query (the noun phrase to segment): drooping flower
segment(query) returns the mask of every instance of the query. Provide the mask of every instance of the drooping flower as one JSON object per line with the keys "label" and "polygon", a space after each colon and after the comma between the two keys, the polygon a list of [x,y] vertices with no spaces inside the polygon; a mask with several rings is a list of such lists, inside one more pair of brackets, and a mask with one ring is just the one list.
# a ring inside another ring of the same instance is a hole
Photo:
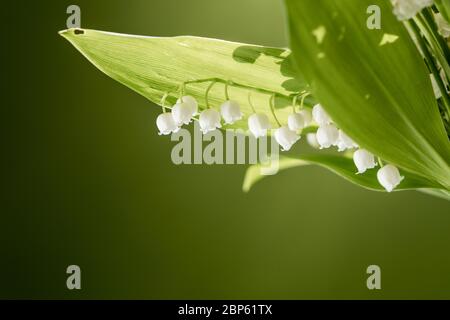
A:
{"label": "drooping flower", "polygon": [[192,117],[198,114],[198,104],[195,98],[191,96],[184,96],[180,98],[176,101],[177,104],[182,102],[188,105],[191,110],[191,117]]}
{"label": "drooping flower", "polygon": [[256,113],[251,115],[248,119],[248,125],[249,129],[253,135],[257,138],[262,137],[267,135],[268,128],[269,130],[270,128],[270,123],[269,118],[264,114],[260,113]]}
{"label": "drooping flower", "polygon": [[373,154],[364,149],[360,149],[356,151],[355,151],[353,155],[353,159],[356,166],[358,170],[358,173],[361,174],[365,172],[368,169],[374,168],[377,164],[375,161],[375,158]]}
{"label": "drooping flower", "polygon": [[300,113],[293,113],[288,116],[288,125],[289,129],[295,132],[302,130],[305,126],[305,121],[303,117]]}
{"label": "drooping flower", "polygon": [[304,121],[304,126],[306,127],[310,125],[313,119],[312,115],[312,111],[309,109],[305,108],[301,110],[298,113],[303,117]]}
{"label": "drooping flower", "polygon": [[191,107],[188,103],[182,102],[178,103],[176,103],[172,108],[172,115],[175,122],[177,126],[181,126],[184,124],[189,124],[192,120],[192,111]]}
{"label": "drooping flower", "polygon": [[390,192],[394,190],[400,183],[404,178],[404,177],[400,175],[398,168],[390,164],[388,164],[379,169],[377,173],[377,178],[380,184],[385,188],[387,192]]}
{"label": "drooping flower", "polygon": [[179,130],[179,128],[176,124],[171,113],[161,113],[157,118],[156,123],[159,130],[159,135],[166,135],[170,134]]}
{"label": "drooping flower", "polygon": [[339,128],[339,134],[337,144],[339,153],[340,152],[345,151],[345,150],[358,147],[358,145],[346,134],[341,130]]}
{"label": "drooping flower", "polygon": [[221,117],[219,112],[213,109],[206,109],[200,113],[199,120],[200,129],[203,134],[209,133],[208,132],[216,130],[217,128],[221,128]]}
{"label": "drooping flower", "polygon": [[324,125],[329,124],[332,122],[330,117],[329,116],[320,104],[316,104],[313,108],[312,113],[313,118],[316,123],[320,126]]}
{"label": "drooping flower", "polygon": [[330,147],[337,144],[339,135],[338,129],[333,125],[331,124],[327,124],[319,127],[317,131],[316,136],[317,141],[319,144],[321,149]]}
{"label": "drooping flower", "polygon": [[283,151],[289,151],[294,144],[300,139],[300,136],[296,134],[297,133],[291,130],[286,126],[284,126],[275,130],[274,135],[275,138],[278,143],[282,148]]}
{"label": "drooping flower", "polygon": [[398,20],[406,20],[412,18],[419,12],[426,7],[433,5],[433,0],[391,0],[393,7],[394,7],[393,11],[396,16]]}
{"label": "drooping flower", "polygon": [[317,140],[316,133],[309,133],[305,135],[307,136],[306,137],[307,141],[310,146],[316,149],[320,148],[320,146]]}
{"label": "drooping flower", "polygon": [[436,13],[438,14],[435,14],[435,18],[438,28],[438,32],[445,38],[446,38],[450,37],[450,26],[449,24],[443,17],[440,13]]}
{"label": "drooping flower", "polygon": [[236,121],[241,120],[243,116],[242,112],[241,112],[239,104],[235,101],[231,100],[227,100],[229,101],[225,101],[220,107],[220,111],[222,116],[226,124],[232,124]]}

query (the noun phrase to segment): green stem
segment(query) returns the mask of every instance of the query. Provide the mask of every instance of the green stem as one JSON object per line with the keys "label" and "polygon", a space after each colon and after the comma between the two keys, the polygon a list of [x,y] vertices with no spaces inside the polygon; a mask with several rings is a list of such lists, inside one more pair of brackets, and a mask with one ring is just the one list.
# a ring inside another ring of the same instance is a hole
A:
{"label": "green stem", "polygon": [[248,102],[253,112],[254,113],[256,114],[257,113],[255,109],[251,100],[251,91],[249,91],[248,94]]}
{"label": "green stem", "polygon": [[274,95],[273,93],[269,101],[270,108],[274,118],[275,118],[276,121],[279,127],[281,127],[281,124],[278,119],[275,113],[274,106],[275,93]]}
{"label": "green stem", "polygon": [[211,89],[214,85],[216,82],[217,81],[212,81],[209,85],[205,93],[205,101],[207,110],[209,108],[209,104],[208,95]]}
{"label": "green stem", "polygon": [[227,81],[225,84],[225,97],[227,101],[230,100],[228,88],[228,86],[230,83],[230,81]]}
{"label": "green stem", "polygon": [[450,114],[450,98],[442,81],[440,77],[439,72],[432,56],[429,51],[427,44],[425,43],[424,39],[420,33],[419,27],[412,21],[408,21],[409,25],[411,29],[414,33],[417,39],[418,44],[422,52],[424,53],[425,59],[432,73],[435,78],[441,92],[443,100],[447,113]]}
{"label": "green stem", "polygon": [[164,114],[166,112],[166,108],[165,106],[166,100],[169,94],[168,92],[165,92],[162,98],[161,97],[160,105],[162,106],[162,110]]}

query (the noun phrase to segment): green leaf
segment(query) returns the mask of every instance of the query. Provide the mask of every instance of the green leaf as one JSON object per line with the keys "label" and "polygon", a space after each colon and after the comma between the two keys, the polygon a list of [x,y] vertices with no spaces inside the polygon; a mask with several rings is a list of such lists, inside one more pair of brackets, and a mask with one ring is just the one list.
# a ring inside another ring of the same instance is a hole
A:
{"label": "green leaf", "polygon": [[[309,165],[318,165],[327,169],[335,173],[349,181],[364,188],[375,191],[385,191],[382,186],[378,183],[376,175],[377,169],[371,169],[362,174],[356,174],[356,169],[352,159],[343,156],[327,154],[311,154],[309,155],[303,154],[301,155],[289,155],[281,156],[279,162],[279,169],[282,170]],[[417,189],[424,189],[439,188],[439,185],[428,180],[410,173],[406,173],[404,179],[394,191]],[[243,184],[243,191],[247,192],[252,188],[254,184],[258,182],[267,176],[261,174],[261,164],[250,166],[247,170]],[[433,190],[442,196],[444,190]]]}
{"label": "green leaf", "polygon": [[[134,90],[158,105],[165,93],[169,93],[167,100],[172,105],[179,96],[179,88],[183,82],[214,78],[219,81],[212,88],[208,96],[211,106],[218,107],[225,99],[225,81],[232,81],[236,84],[229,86],[230,98],[240,103],[243,113],[247,116],[253,113],[248,102],[248,94],[251,90],[251,98],[256,110],[267,114],[275,126],[275,120],[270,113],[269,100],[272,93],[276,94],[275,105],[277,117],[284,121],[291,111],[292,96],[308,88],[305,81],[295,72],[291,62],[291,52],[287,49],[265,47],[205,38],[187,36],[175,37],[145,37],[82,29],[69,29],[59,33],[72,43],[86,58],[107,75]],[[205,92],[211,81],[186,84],[186,93],[196,98],[200,108],[205,108]],[[246,116],[242,121],[227,127],[247,129]],[[309,96],[305,102],[308,107],[315,101]]]}
{"label": "green leaf", "polygon": [[450,23],[450,1],[448,0],[435,0],[435,3],[439,10],[442,15],[446,21]]}
{"label": "green leaf", "polygon": [[[398,166],[403,172],[407,171],[442,186],[443,189],[450,190],[450,146],[433,92],[428,72],[422,58],[403,24],[399,22],[392,13],[392,8],[389,1],[375,0],[350,0],[328,1],[305,0],[301,1],[285,0],[288,10],[291,44],[295,62],[304,77],[311,85],[313,94],[321,103],[337,124],[362,147],[367,149],[385,160]],[[381,30],[371,30],[366,27],[368,17],[367,8],[372,5],[378,5],[381,10]]]}

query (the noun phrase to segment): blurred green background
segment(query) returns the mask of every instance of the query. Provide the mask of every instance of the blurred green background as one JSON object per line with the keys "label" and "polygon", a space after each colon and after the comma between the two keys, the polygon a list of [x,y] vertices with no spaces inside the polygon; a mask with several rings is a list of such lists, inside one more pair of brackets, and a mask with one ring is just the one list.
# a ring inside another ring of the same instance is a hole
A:
{"label": "blurred green background", "polygon": [[[84,59],[57,31],[65,28],[67,5],[78,4],[82,9],[82,27],[127,33],[159,36],[196,35],[273,46],[288,46],[283,8],[279,0],[219,0],[47,1],[34,2],[19,0],[3,3],[2,86],[2,185],[0,236],[0,298],[70,298],[219,299],[450,298],[450,203],[416,192],[386,194],[371,192],[352,185],[329,172],[315,167],[294,169],[262,181],[247,195],[240,190],[246,166],[176,166],[171,163],[170,152],[173,145],[169,138],[157,136],[155,120],[160,110],[140,96],[105,76]],[[69,291],[66,287],[66,266],[77,264],[82,268],[82,291]],[[380,265],[382,272],[382,291],[369,291],[366,287],[366,267],[371,264]]]}

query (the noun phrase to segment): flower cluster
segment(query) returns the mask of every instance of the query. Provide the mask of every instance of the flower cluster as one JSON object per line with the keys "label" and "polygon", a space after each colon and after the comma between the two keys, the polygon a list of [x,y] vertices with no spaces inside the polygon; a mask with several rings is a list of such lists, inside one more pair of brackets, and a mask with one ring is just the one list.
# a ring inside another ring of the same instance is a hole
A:
{"label": "flower cluster", "polygon": [[[361,148],[347,135],[341,130],[334,125],[332,120],[320,104],[318,104],[313,107],[313,119],[319,126],[316,135],[317,142],[321,149],[333,146],[337,146],[339,151],[343,151],[348,149],[359,148],[353,154],[353,160],[357,169],[357,174],[362,174],[368,170],[376,167],[377,163],[375,159],[375,156],[366,150]],[[398,170],[395,166],[389,164],[380,168],[377,173],[377,178],[380,184],[389,192],[393,191],[400,183],[403,179]]]}
{"label": "flower cluster", "polygon": [[397,16],[398,20],[407,20],[414,17],[415,15],[423,9],[432,5],[433,5],[434,0],[391,0],[392,4],[394,8],[393,13]]}
{"label": "flower cluster", "polygon": [[[357,148],[353,155],[353,159],[357,170],[357,174],[361,174],[377,166],[375,156],[366,150],[360,148],[349,136],[336,126],[331,118],[320,104],[315,105],[311,111],[303,107],[304,94],[302,98],[302,102],[299,112],[295,108],[296,102],[293,103],[293,111],[288,117],[286,125],[281,125],[276,116],[273,104],[274,96],[270,99],[270,108],[275,119],[278,124],[278,128],[274,130],[273,135],[283,151],[288,151],[300,138],[301,131],[313,123],[318,124],[317,133],[307,133],[307,139],[308,143],[321,149],[337,146],[339,152]],[[189,124],[195,116],[199,115],[198,119],[201,132],[205,134],[222,127],[222,121],[226,124],[232,124],[242,119],[243,115],[239,103],[229,99],[220,105],[219,111],[209,107],[198,113],[198,104],[195,98],[186,95],[179,98],[170,112],[164,112],[159,115],[156,122],[160,135],[166,135],[177,132],[182,125]],[[248,100],[254,112],[247,119],[249,131],[257,138],[266,136],[271,128],[270,120],[266,114],[257,112]],[[403,179],[396,167],[392,165],[387,165],[378,170],[377,177],[380,184],[390,193]]]}

